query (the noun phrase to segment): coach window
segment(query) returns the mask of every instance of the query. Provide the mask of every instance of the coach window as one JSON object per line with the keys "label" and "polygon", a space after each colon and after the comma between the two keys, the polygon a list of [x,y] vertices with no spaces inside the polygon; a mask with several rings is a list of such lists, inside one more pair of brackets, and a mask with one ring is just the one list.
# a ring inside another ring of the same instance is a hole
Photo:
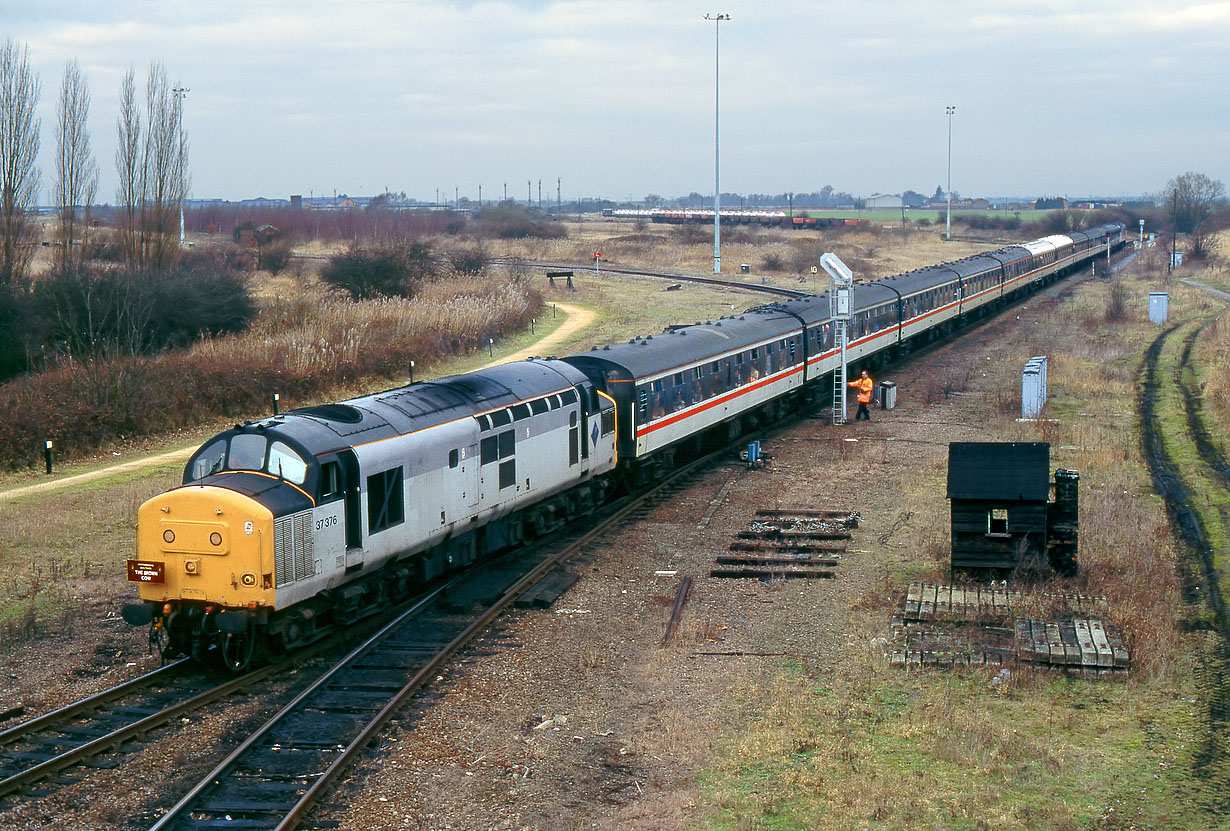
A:
{"label": "coach window", "polygon": [[638,413],[640,420],[644,421],[648,419],[649,412],[648,408],[649,404],[649,389],[645,386],[638,388]]}
{"label": "coach window", "polygon": [[367,480],[369,533],[373,534],[404,522],[404,496],[403,471],[400,466],[369,476]]}
{"label": "coach window", "polygon": [[561,405],[560,399],[558,395],[551,395],[548,399],[549,406],[551,410],[559,409]]}
{"label": "coach window", "polygon": [[572,389],[570,389],[561,393],[561,401],[566,405],[576,403],[578,399],[576,391]]}
{"label": "coach window", "polygon": [[454,469],[459,466],[460,456],[459,449],[452,449],[449,453],[449,468]]}
{"label": "coach window", "polygon": [[534,415],[540,415],[545,413],[549,410],[549,405],[545,399],[537,399],[530,402],[530,408]]}
{"label": "coach window", "polygon": [[490,414],[491,422],[493,427],[498,427],[510,424],[512,419],[507,409],[494,411]]}
{"label": "coach window", "polygon": [[521,420],[529,417],[530,413],[530,410],[528,405],[524,403],[514,404],[511,409],[512,415],[514,420]]}
{"label": "coach window", "polygon": [[481,431],[486,431],[491,429],[490,419],[485,415],[481,415],[475,417]]}
{"label": "coach window", "polygon": [[498,435],[498,457],[502,460],[512,456],[515,451],[515,431],[509,430]]}

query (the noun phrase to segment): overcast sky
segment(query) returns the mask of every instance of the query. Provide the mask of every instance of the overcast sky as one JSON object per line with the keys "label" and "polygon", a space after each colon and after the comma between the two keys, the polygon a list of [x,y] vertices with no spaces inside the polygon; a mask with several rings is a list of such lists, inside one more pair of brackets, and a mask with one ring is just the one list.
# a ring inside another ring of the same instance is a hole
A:
{"label": "overcast sky", "polygon": [[528,180],[553,202],[558,176],[565,200],[580,195],[620,199],[714,191],[714,25],[704,15],[730,14],[720,31],[721,184],[723,192],[812,191],[827,184],[860,196],[911,189],[930,194],[947,179],[948,104],[957,107],[952,122],[952,187],[965,196],[1132,195],[1159,192],[1171,177],[1191,169],[1230,182],[1230,2],[1080,0],[1019,2],[942,0],[740,0],[711,4],[679,0],[449,2],[413,0],[0,0],[0,35],[26,46],[41,80],[43,202],[48,202],[54,170],[55,104],[66,60],[78,59],[92,91],[91,134],[101,173],[98,202],[115,202],[115,126],[121,77],[135,66],[140,90],[151,61],[162,60],[171,79],[185,87],[193,197],[233,199],[340,193],[371,196],[387,189],[422,198],[469,196],[526,198]]}

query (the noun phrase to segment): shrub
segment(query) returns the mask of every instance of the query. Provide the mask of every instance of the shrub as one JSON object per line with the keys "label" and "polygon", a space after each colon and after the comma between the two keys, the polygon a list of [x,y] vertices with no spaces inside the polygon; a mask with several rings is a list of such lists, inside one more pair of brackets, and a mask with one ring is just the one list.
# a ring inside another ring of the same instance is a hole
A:
{"label": "shrub", "polygon": [[546,239],[563,238],[567,236],[565,228],[559,223],[543,219],[537,212],[508,202],[504,202],[497,205],[483,208],[479,213],[474,225],[474,231],[480,237],[507,239],[539,238]]}
{"label": "shrub", "polygon": [[118,352],[134,354],[154,352],[188,345],[201,336],[243,331],[255,315],[255,308],[242,277],[218,266],[218,260],[210,258],[186,258],[169,271],[99,270],[84,266],[67,265],[38,281],[33,288],[27,320],[27,343],[55,352],[83,356]]}
{"label": "shrub", "polygon": [[423,243],[416,242],[372,250],[354,248],[333,258],[320,276],[328,284],[346,292],[355,300],[371,299],[381,297],[411,297],[418,283],[436,273],[436,264],[430,248]]}
{"label": "shrub", "polygon": [[0,467],[12,469],[41,462],[41,441],[51,437],[62,455],[77,456],[126,436],[165,432],[224,417],[240,419],[268,412],[269,394],[279,392],[284,401],[304,403],[335,388],[378,376],[391,377],[404,371],[410,358],[425,368],[436,359],[473,350],[509,330],[524,328],[541,307],[541,297],[522,280],[459,276],[451,280],[426,281],[414,301],[399,298],[354,302],[336,297],[279,308],[260,319],[249,335],[201,340],[188,350],[153,357],[131,356],[64,360],[51,371],[23,376],[0,386]]}
{"label": "shrub", "polygon": [[258,254],[258,268],[266,269],[276,275],[285,269],[292,259],[291,247],[289,243],[279,242],[262,247]]}
{"label": "shrub", "polygon": [[713,242],[713,229],[712,224],[694,223],[686,223],[675,227],[674,232],[678,241],[684,244],[693,245]]}
{"label": "shrub", "polygon": [[1106,306],[1105,319],[1107,323],[1121,322],[1127,318],[1127,307],[1128,293],[1127,288],[1121,279],[1114,279],[1111,283]]}
{"label": "shrub", "polygon": [[771,272],[777,272],[782,271],[785,267],[784,257],[779,252],[768,252],[762,257],[760,266],[761,270]]}
{"label": "shrub", "polygon": [[465,275],[479,275],[483,273],[486,267],[488,259],[488,252],[481,244],[476,247],[450,251],[447,256],[449,262],[454,272]]}

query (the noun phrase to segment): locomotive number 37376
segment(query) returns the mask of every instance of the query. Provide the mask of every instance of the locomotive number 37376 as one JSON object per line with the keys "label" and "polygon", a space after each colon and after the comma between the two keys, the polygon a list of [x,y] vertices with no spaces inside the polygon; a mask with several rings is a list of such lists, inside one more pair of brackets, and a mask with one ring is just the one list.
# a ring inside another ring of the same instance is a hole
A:
{"label": "locomotive number 37376", "polygon": [[315,521],[315,530],[319,531],[329,527],[335,526],[338,522],[338,516],[329,516],[327,517],[320,518]]}

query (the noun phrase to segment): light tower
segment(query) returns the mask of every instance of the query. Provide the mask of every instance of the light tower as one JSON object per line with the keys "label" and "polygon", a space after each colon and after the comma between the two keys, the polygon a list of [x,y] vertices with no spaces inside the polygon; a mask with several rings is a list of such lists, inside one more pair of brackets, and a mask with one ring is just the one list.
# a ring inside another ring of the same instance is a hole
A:
{"label": "light tower", "polygon": [[704,19],[714,21],[715,27],[715,177],[714,200],[714,274],[720,274],[720,212],[719,119],[719,85],[720,75],[719,71],[720,47],[719,35],[720,23],[731,19],[729,14],[722,13],[714,15],[706,14]]}
{"label": "light tower", "polygon": [[956,106],[946,106],[946,112],[948,123],[948,168],[947,191],[947,209],[946,230],[945,239],[950,241],[951,235],[951,204],[952,200],[951,183],[951,151],[952,117],[956,110]]}

